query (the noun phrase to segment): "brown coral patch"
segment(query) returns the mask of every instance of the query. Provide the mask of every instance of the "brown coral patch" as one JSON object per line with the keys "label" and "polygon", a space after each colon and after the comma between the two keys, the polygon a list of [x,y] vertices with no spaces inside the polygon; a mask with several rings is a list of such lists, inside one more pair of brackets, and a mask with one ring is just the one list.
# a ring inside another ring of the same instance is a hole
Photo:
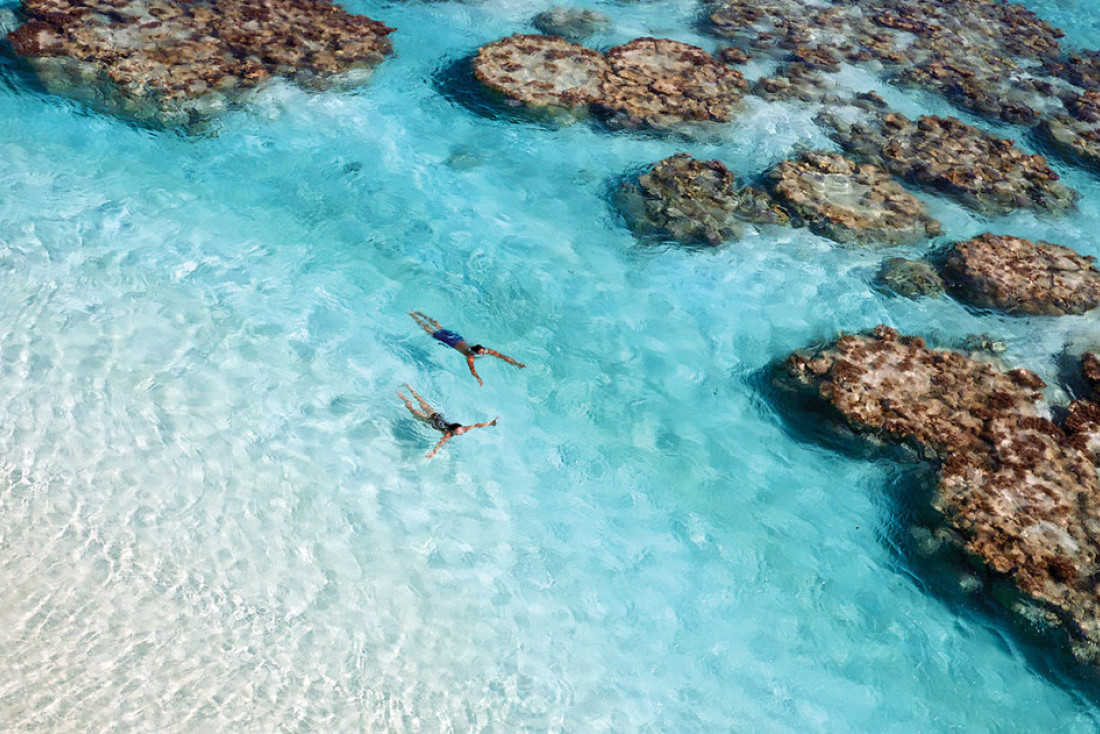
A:
{"label": "brown coral patch", "polygon": [[1084,257],[1069,248],[1045,242],[1035,242],[1011,236],[984,234],[953,246],[946,256],[943,271],[945,280],[954,293],[970,303],[1011,313],[1045,315],[1079,314],[1100,306],[1100,273],[1089,258]]}
{"label": "brown coral patch", "polygon": [[[212,95],[242,91],[274,76],[284,76],[316,86],[346,72],[379,64],[393,49],[388,36],[394,29],[364,16],[352,15],[324,0],[198,0],[140,0],[132,3],[113,0],[23,0],[20,11],[27,22],[8,36],[16,53],[30,58],[47,88],[70,91],[83,98],[106,97],[103,106],[114,111],[129,111],[141,117],[170,123],[201,107],[190,102]],[[96,80],[109,85],[107,90],[81,89]]]}
{"label": "brown coral patch", "polygon": [[831,130],[830,134],[848,153],[869,163],[876,164],[905,179],[952,196],[962,203],[983,213],[1004,214],[1016,209],[1062,210],[1073,206],[1078,194],[1058,182],[1059,177],[1042,156],[1023,152],[1010,140],[992,135],[953,118],[925,116],[913,121],[898,112],[878,114],[868,121],[851,123],[825,114],[821,119]]}
{"label": "brown coral patch", "polygon": [[525,35],[515,35],[481,47],[474,60],[473,66],[476,79],[488,88],[513,100],[533,108],[561,108],[581,112],[599,98],[609,67],[601,53],[555,36]]}
{"label": "brown coral patch", "polygon": [[695,46],[666,39],[640,38],[609,50],[606,57],[592,50],[553,36],[516,35],[482,47],[474,60],[474,74],[482,84],[516,104],[536,109],[549,107],[566,108],[578,113],[594,110],[612,127],[672,130],[685,123],[724,122],[733,118],[747,85],[742,75]]}
{"label": "brown coral patch", "polygon": [[670,238],[685,244],[704,243],[712,246],[741,235],[734,212],[737,208],[739,181],[720,161],[699,161],[685,154],[678,154],[657,163],[635,181],[627,181],[619,190],[617,198],[620,211],[635,234],[643,237],[653,235]]}
{"label": "brown coral patch", "polygon": [[927,216],[924,204],[906,191],[884,170],[868,164],[860,164],[839,154],[807,153],[795,159],[782,162],[769,171],[766,178],[776,198],[816,232],[840,242],[887,245],[919,241],[939,233],[939,223]]}
{"label": "brown coral patch", "polygon": [[[997,0],[954,0],[948,3],[917,0],[867,0],[820,5],[788,0],[710,0],[710,24],[715,33],[783,61],[794,60],[816,70],[834,72],[842,62],[880,64],[896,80],[934,90],[966,109],[1013,123],[1032,124],[1057,106],[1052,87],[1033,60],[1051,63],[1062,55],[1059,42],[1062,33],[1022,6]],[[1091,65],[1091,60],[1071,65],[1068,73],[1078,73]],[[756,89],[772,96],[776,92],[764,85]],[[771,87],[782,86],[782,75]]]}
{"label": "brown coral patch", "polygon": [[843,336],[834,345],[790,356],[784,365],[787,377],[828,402],[855,429],[921,447],[935,457],[939,473],[935,504],[968,553],[1011,582],[1068,633],[1076,653],[1095,662],[1095,645],[1100,642],[1100,601],[1092,581],[1100,569],[1100,492],[1094,458],[1100,408],[1083,402],[1071,406],[1065,432],[1038,412],[1040,378],[1025,371],[1005,372],[956,353],[929,349],[920,341],[899,336],[895,330],[879,327],[872,336]]}
{"label": "brown coral patch", "polygon": [[740,102],[747,85],[740,73],[721,63],[708,53],[692,45],[667,39],[640,38],[609,50],[606,57],[611,69],[598,104],[598,109],[613,127],[628,127],[669,128],[686,121],[727,122],[740,107]]}

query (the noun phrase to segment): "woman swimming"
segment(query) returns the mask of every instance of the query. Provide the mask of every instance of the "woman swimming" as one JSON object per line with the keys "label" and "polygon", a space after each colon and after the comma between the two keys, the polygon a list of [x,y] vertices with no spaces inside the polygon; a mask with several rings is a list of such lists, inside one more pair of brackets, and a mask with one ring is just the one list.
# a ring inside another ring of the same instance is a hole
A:
{"label": "woman swimming", "polygon": [[491,355],[520,368],[525,368],[525,364],[519,362],[510,357],[478,344],[470,346],[466,339],[458,333],[442,328],[439,322],[421,312],[410,312],[410,316],[430,335],[435,339],[459,351],[466,356],[469,370],[481,386],[483,383],[475,368],[474,363],[475,358],[486,355]]}
{"label": "woman swimming", "polygon": [[420,410],[415,408],[409,398],[400,391],[396,392],[404,402],[409,411],[418,419],[444,434],[432,450],[426,454],[426,458],[432,458],[435,454],[447,441],[472,429],[496,425],[498,418],[494,418],[492,421],[465,426],[454,422],[449,422],[417,393],[410,385],[405,385],[420,404]]}

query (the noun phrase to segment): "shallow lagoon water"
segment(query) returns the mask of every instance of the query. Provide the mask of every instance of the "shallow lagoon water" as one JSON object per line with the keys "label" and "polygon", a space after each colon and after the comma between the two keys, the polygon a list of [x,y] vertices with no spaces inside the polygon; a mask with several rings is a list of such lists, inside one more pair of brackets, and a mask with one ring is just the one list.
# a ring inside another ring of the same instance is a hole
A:
{"label": "shallow lagoon water", "polygon": [[[1010,318],[971,311],[948,299],[911,301],[885,296],[869,284],[883,256],[920,253],[931,245],[874,252],[842,247],[802,230],[764,228],[715,251],[638,245],[607,203],[620,176],[679,150],[722,161],[751,177],[799,144],[828,146],[807,108],[754,101],[722,138],[700,142],[602,131],[586,124],[556,129],[478,114],[449,82],[448,70],[482,43],[522,29],[540,3],[350,3],[348,7],[396,26],[396,55],[358,92],[310,94],[279,84],[196,138],[139,129],[40,92],[8,66],[0,93],[0,683],[0,720],[9,731],[1097,731],[1100,696],[976,596],[912,554],[909,469],[845,454],[800,434],[772,401],[761,371],[793,349],[882,322],[945,344],[981,331],[1006,340],[1006,361],[1054,380],[1060,350],[1096,331],[1095,317]],[[1023,214],[991,222],[945,200],[926,197],[951,240],[991,229],[1059,242],[1099,256],[1100,186],[1091,174],[1054,162],[1085,199],[1067,219]],[[590,4],[612,17],[612,30],[590,41],[601,48],[647,33],[716,46],[693,28],[694,3]],[[394,393],[405,381],[463,423],[501,417],[500,425],[455,439],[431,462],[423,457],[436,438],[410,419]],[[456,353],[434,345],[405,314],[414,308],[529,365],[524,371],[482,360],[480,389]],[[1032,5],[1082,45],[1100,47],[1082,2]],[[938,99],[879,87],[900,110],[952,111]]]}

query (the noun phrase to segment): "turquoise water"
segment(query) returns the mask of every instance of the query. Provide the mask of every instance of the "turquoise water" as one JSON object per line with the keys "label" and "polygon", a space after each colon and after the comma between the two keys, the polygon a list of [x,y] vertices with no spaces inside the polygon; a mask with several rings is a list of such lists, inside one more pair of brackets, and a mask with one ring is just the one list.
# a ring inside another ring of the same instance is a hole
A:
{"label": "turquoise water", "polygon": [[[760,374],[771,361],[817,340],[884,322],[947,343],[983,331],[1007,341],[1006,360],[1054,379],[1059,351],[1096,331],[1095,317],[1012,319],[968,311],[953,301],[891,299],[869,285],[883,254],[841,247],[802,230],[765,228],[723,248],[705,251],[637,245],[607,203],[620,176],[681,149],[754,175],[801,143],[828,146],[806,108],[753,101],[721,141],[697,142],[607,133],[583,124],[556,130],[485,116],[467,106],[450,70],[480,44],[521,29],[544,4],[487,0],[481,3],[348,4],[395,27],[396,54],[359,93],[308,94],[285,85],[270,88],[204,138],[141,130],[44,94],[8,67],[0,94],[0,722],[7,731],[1068,731],[1100,730],[1097,692],[957,582],[914,554],[906,471],[804,440],[776,408]],[[927,198],[950,240],[989,230],[1051,240],[1099,256],[1100,188],[1092,175],[1054,163],[1086,197],[1078,214],[1060,219],[1023,214],[991,222],[943,200]],[[716,46],[693,30],[694,2],[594,3],[614,21],[595,46],[656,34]],[[459,437],[430,462],[422,457],[437,437],[410,419],[394,391],[407,382],[462,423],[500,417],[500,425]],[[455,352],[437,347],[405,313],[415,309],[528,364],[524,371],[483,359],[479,389]],[[1033,4],[1082,46],[1100,47],[1086,1]],[[901,93],[851,71],[852,85],[874,85],[903,112],[952,109],[933,98]]]}

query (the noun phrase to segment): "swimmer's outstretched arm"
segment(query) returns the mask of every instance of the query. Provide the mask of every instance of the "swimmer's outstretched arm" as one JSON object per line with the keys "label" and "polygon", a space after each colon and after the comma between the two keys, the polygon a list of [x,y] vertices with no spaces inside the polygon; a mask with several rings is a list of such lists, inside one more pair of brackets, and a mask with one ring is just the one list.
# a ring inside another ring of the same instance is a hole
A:
{"label": "swimmer's outstretched arm", "polygon": [[490,421],[466,426],[461,426],[454,431],[454,435],[460,435],[472,429],[491,426],[495,426],[499,420],[499,416]]}
{"label": "swimmer's outstretched arm", "polygon": [[435,333],[442,328],[438,321],[433,319],[422,312],[414,311],[408,314],[430,335]]}
{"label": "swimmer's outstretched arm", "polygon": [[486,353],[496,357],[508,363],[521,368],[525,368],[525,364],[521,363],[514,359],[506,355],[500,353],[492,349],[485,349]]}
{"label": "swimmer's outstretched arm", "polygon": [[479,385],[484,385],[482,380],[476,371],[475,366],[475,356],[472,354],[467,354],[467,363],[470,371],[477,381]]}
{"label": "swimmer's outstretched arm", "polygon": [[413,406],[409,398],[404,395],[399,389],[397,394],[404,402],[408,410],[416,417],[424,420],[428,419],[428,415],[417,410]]}
{"label": "swimmer's outstretched arm", "polygon": [[438,442],[426,455],[426,458],[432,458],[443,445],[457,434],[448,432],[444,434],[442,438]]}
{"label": "swimmer's outstretched arm", "polygon": [[498,416],[491,421],[465,426],[460,426],[453,431],[445,433],[433,449],[427,453],[426,458],[432,458],[439,449],[448,441],[455,436],[461,435],[473,429],[497,425]]}

